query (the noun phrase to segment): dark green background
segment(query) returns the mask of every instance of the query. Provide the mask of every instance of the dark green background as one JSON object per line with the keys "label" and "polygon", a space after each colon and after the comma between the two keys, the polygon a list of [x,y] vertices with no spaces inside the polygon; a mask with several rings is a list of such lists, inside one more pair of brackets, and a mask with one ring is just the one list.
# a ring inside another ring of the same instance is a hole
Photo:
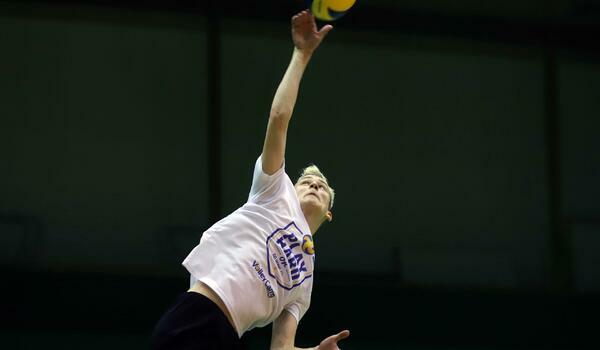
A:
{"label": "dark green background", "polygon": [[[339,22],[313,59],[305,75],[288,137],[286,168],[292,178],[311,161],[323,168],[337,192],[333,223],[323,226],[316,237],[318,260],[313,305],[299,328],[298,345],[307,346],[344,327],[354,332],[344,349],[434,349],[593,348],[599,344],[592,335],[600,288],[600,140],[600,69],[597,44],[583,40],[595,26],[595,1],[541,1],[450,4],[442,1],[359,1],[352,13]],[[186,289],[188,277],[180,262],[212,223],[211,212],[224,216],[244,203],[250,186],[252,167],[261,149],[271,100],[292,51],[287,20],[295,8],[290,5],[276,13],[262,10],[275,2],[255,3],[254,12],[230,16],[222,10],[217,31],[207,29],[215,20],[205,8],[182,1],[167,9],[130,3],[125,7],[98,2],[74,5],[0,2],[0,257],[4,293],[0,337],[7,348],[142,349],[156,320],[175,296]],[[416,28],[378,21],[377,12],[425,22]],[[555,25],[570,41],[552,43],[532,33]],[[248,333],[248,349],[267,348],[269,329]],[[217,38],[221,49],[211,53],[208,42]],[[213,174],[219,174],[221,186],[210,185]],[[502,22],[514,30],[502,36]],[[211,158],[216,138],[220,152]],[[211,202],[210,192],[218,197],[220,205]],[[209,119],[218,120],[219,129],[210,126]],[[218,84],[208,75],[216,71]]]}

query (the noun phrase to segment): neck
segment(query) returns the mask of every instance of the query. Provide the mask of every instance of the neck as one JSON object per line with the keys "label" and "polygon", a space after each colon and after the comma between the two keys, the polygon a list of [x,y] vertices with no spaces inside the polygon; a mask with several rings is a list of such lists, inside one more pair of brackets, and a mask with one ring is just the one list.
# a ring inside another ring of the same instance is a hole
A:
{"label": "neck", "polygon": [[323,222],[324,221],[323,217],[316,212],[307,210],[303,210],[304,215],[312,234],[314,235]]}

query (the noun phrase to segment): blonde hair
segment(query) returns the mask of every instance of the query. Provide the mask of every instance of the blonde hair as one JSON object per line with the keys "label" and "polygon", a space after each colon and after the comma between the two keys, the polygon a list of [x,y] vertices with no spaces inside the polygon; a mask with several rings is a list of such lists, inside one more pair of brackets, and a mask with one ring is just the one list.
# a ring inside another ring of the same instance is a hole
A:
{"label": "blonde hair", "polygon": [[326,177],[325,176],[316,165],[312,164],[302,170],[300,177],[299,176],[298,181],[303,177],[310,175],[316,176],[322,179],[327,185],[327,189],[329,193],[330,197],[330,201],[329,208],[330,210],[332,208],[334,203],[335,193],[334,189],[330,186],[328,181]]}

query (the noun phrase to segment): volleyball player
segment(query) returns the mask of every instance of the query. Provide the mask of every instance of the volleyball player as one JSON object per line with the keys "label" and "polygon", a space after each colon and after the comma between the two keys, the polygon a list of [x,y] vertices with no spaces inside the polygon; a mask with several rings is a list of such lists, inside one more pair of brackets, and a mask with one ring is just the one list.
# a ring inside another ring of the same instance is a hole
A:
{"label": "volleyball player", "polygon": [[[271,350],[295,349],[295,337],[298,324],[310,305],[315,257],[315,251],[312,237],[324,222],[331,221],[335,192],[317,166],[308,166],[294,184],[286,173],[284,161],[287,131],[304,71],[315,51],[332,27],[328,24],[318,30],[313,16],[306,10],[292,17],[291,29],[294,48],[291,60],[274,96],[262,151],[256,162],[248,201],[241,207],[209,228],[202,236],[200,242],[185,259],[183,264],[191,274],[191,288],[178,299],[159,321],[152,338],[153,348],[157,350],[174,349],[239,349],[242,335],[253,328],[272,324]],[[349,331],[345,330],[323,340],[314,350],[338,350],[337,342],[349,336]]]}

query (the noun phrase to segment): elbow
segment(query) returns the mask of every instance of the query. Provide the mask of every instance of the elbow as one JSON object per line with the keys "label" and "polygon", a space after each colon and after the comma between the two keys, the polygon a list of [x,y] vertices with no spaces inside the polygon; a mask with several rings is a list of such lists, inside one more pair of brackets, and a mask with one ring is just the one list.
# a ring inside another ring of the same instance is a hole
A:
{"label": "elbow", "polygon": [[291,110],[283,109],[272,109],[269,116],[270,120],[276,121],[279,122],[286,122],[290,120],[291,118],[292,111]]}

